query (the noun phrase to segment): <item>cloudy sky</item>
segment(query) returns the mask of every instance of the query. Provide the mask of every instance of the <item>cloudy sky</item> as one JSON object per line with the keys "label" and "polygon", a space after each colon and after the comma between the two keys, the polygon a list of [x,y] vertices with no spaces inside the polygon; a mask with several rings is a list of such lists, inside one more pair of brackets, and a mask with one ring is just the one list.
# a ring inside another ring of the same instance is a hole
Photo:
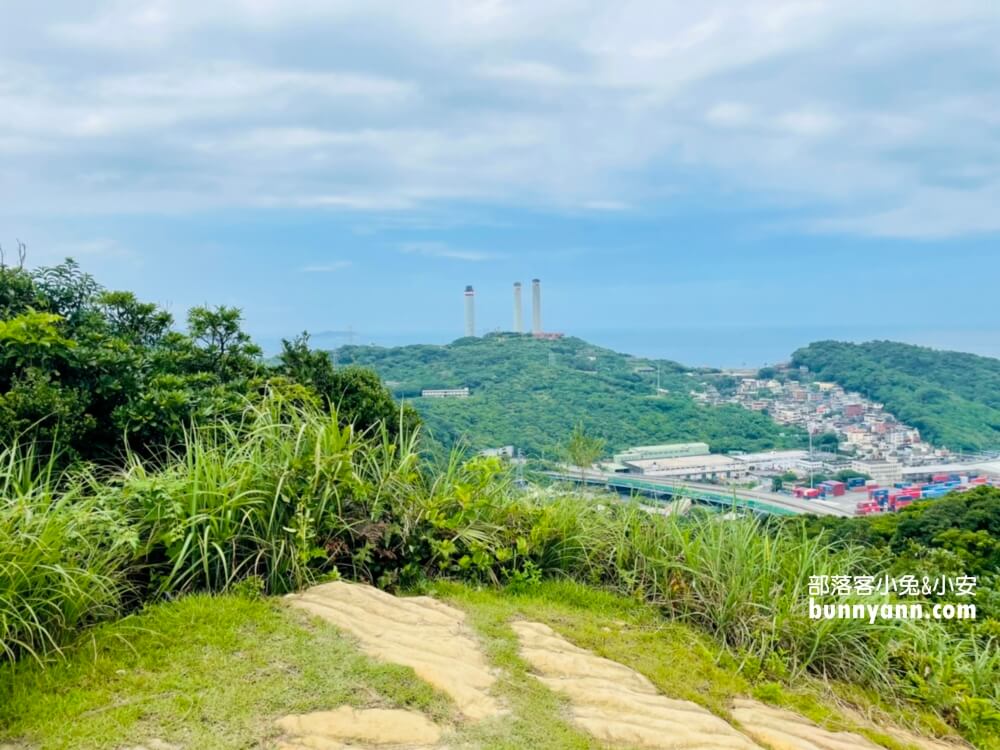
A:
{"label": "cloudy sky", "polygon": [[575,1],[178,0],[167,2],[57,0],[33,4],[0,0],[0,244],[24,240],[36,265],[72,255],[108,286],[131,288],[177,312],[205,301],[241,305],[252,330],[263,337],[352,327],[366,335],[443,340],[461,333],[462,288],[475,284],[482,328],[509,327],[511,281],[544,278],[546,326],[576,332],[739,326],[885,330],[1000,329],[995,306],[1000,263],[1000,7],[996,0],[792,0],[583,2]]}

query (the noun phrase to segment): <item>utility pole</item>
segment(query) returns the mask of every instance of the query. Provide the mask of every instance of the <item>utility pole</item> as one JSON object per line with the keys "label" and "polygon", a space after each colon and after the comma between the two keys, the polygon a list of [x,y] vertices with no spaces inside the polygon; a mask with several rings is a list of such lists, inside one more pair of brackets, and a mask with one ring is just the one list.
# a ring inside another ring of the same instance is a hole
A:
{"label": "utility pole", "polygon": [[809,473],[810,489],[814,487],[813,483],[814,479],[813,475],[814,471],[813,433],[814,425],[812,422],[808,422],[809,446]]}

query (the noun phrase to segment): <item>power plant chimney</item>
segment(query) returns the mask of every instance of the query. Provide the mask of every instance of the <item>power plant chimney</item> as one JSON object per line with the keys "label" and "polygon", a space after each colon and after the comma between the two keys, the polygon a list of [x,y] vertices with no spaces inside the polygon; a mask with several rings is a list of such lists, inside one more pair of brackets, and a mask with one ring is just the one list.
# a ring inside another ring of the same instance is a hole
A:
{"label": "power plant chimney", "polygon": [[475,337],[475,318],[474,303],[475,293],[472,286],[468,285],[465,289],[465,336],[470,337]]}
{"label": "power plant chimney", "polygon": [[532,280],[532,330],[533,334],[538,334],[542,333],[541,311],[541,301],[540,280],[536,278]]}
{"label": "power plant chimney", "polygon": [[523,333],[522,303],[521,294],[521,290],[522,286],[520,282],[515,282],[513,286],[514,322],[514,332],[519,333]]}

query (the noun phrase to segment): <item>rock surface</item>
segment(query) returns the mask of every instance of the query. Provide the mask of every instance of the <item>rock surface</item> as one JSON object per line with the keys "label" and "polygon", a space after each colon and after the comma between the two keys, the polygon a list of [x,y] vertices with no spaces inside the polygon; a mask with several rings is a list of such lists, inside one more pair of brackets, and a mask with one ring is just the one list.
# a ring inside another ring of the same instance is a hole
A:
{"label": "rock surface", "polygon": [[520,640],[522,657],[531,665],[540,681],[554,691],[563,694],[570,700],[573,722],[597,739],[608,743],[668,750],[674,749],[695,750],[755,749],[760,747],[719,717],[692,702],[672,699],[662,696],[647,678],[622,664],[603,658],[570,643],[543,623],[513,622],[512,627]]}
{"label": "rock surface", "polygon": [[413,750],[432,747],[438,743],[442,730],[422,714],[410,711],[386,709],[357,709],[345,706],[332,711],[317,712],[303,715],[291,715],[279,720],[277,724],[289,738],[278,745],[278,750],[338,750],[349,748],[369,748],[383,746]]}
{"label": "rock surface", "polygon": [[801,716],[792,712],[755,701],[742,699],[734,702],[732,709],[733,716],[750,735],[760,742],[769,745],[775,750],[878,750],[879,746],[862,736],[846,732],[833,732],[822,728]]}
{"label": "rock surface", "polygon": [[[836,732],[824,729],[794,712],[747,699],[739,699],[733,702],[732,710],[733,716],[748,734],[759,742],[767,744],[775,750],[881,750],[880,746],[860,735],[849,732]],[[920,737],[906,731],[872,726],[872,728],[894,737],[898,742],[928,750],[959,750],[961,746]]]}
{"label": "rock surface", "polygon": [[335,582],[313,587],[289,598],[291,605],[317,615],[348,632],[359,640],[363,650],[375,658],[409,667],[421,678],[451,697],[465,717],[476,721],[500,713],[500,705],[489,693],[496,678],[466,623],[464,612],[428,597],[396,597],[366,585]]}

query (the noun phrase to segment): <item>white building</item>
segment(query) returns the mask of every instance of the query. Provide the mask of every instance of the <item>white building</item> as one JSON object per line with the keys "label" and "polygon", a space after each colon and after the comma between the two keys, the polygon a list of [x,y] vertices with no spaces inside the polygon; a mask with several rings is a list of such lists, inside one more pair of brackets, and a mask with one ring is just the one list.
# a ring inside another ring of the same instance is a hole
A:
{"label": "white building", "polygon": [[851,461],[851,468],[856,471],[866,474],[871,477],[874,481],[883,486],[902,481],[902,467],[898,462],[892,461],[860,460]]}
{"label": "white building", "polygon": [[420,396],[427,398],[464,398],[469,397],[470,391],[468,387],[444,389],[423,389]]}

